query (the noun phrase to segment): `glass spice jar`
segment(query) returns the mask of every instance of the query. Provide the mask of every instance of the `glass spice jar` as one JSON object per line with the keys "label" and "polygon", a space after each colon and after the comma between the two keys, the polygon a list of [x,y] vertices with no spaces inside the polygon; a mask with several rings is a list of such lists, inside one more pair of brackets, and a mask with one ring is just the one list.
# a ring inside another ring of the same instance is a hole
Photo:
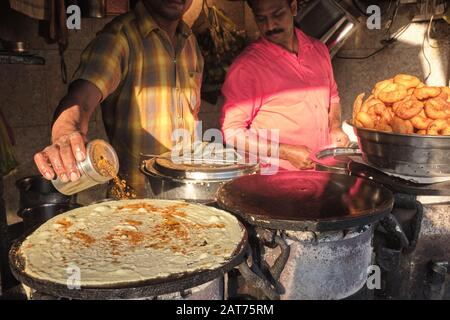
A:
{"label": "glass spice jar", "polygon": [[119,163],[117,155],[115,151],[111,145],[105,141],[100,139],[96,139],[89,142],[86,146],[86,156],[85,160],[77,163],[77,167],[80,173],[80,179],[76,181],[62,182],[59,177],[51,182],[60,193],[67,195],[75,194],[90,188],[96,185],[103,184],[114,178],[117,174],[119,170]]}

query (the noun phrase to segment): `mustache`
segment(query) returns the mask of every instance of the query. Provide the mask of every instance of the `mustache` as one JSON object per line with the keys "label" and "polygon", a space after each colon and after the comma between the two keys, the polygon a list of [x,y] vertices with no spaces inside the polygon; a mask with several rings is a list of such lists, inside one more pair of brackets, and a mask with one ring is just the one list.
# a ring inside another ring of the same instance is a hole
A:
{"label": "mustache", "polygon": [[278,28],[279,29],[275,28],[277,29],[270,30],[265,33],[266,36],[270,36],[282,33],[284,32],[284,29]]}

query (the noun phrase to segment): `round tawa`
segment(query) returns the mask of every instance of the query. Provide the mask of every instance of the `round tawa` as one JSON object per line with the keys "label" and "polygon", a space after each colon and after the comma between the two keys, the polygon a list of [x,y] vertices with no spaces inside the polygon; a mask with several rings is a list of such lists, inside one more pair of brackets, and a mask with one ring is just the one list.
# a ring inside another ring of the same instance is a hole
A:
{"label": "round tawa", "polygon": [[9,261],[10,267],[15,278],[22,283],[39,292],[53,296],[71,299],[92,300],[129,299],[135,299],[151,297],[178,292],[199,286],[222,276],[244,261],[244,258],[248,244],[248,236],[245,228],[240,222],[240,225],[244,232],[243,237],[230,260],[226,262],[220,267],[213,269],[203,270],[193,273],[179,274],[171,277],[155,279],[150,281],[135,282],[118,286],[86,287],[71,289],[68,286],[48,281],[37,279],[28,275],[25,271],[24,261],[18,253],[22,243],[31,232],[22,237],[14,242],[9,253]]}
{"label": "round tawa", "polygon": [[324,172],[307,171],[305,172],[285,172],[274,175],[257,175],[242,177],[227,183],[218,190],[217,197],[217,202],[220,207],[239,216],[250,224],[266,228],[283,230],[314,231],[323,231],[342,230],[374,223],[390,213],[393,207],[394,200],[393,195],[390,191],[382,186],[365,179],[347,175]]}

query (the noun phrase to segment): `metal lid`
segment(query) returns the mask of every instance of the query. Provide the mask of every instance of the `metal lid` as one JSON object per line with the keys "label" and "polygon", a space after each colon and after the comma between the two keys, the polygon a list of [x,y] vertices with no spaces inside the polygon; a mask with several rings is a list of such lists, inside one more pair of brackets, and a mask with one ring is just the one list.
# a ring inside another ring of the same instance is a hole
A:
{"label": "metal lid", "polygon": [[251,224],[273,229],[322,231],[341,230],[362,226],[378,221],[391,212],[393,205],[393,196],[391,192],[382,186],[370,181],[352,176],[325,172],[310,171],[308,172],[285,172],[274,175],[254,175],[242,177],[227,183],[218,190],[217,197],[217,202],[220,207],[238,215]]}
{"label": "metal lid", "polygon": [[115,151],[111,145],[105,141],[100,139],[95,139],[97,140],[93,140],[87,144],[87,155],[86,159],[82,164],[85,172],[91,177],[97,181],[101,181],[104,182],[108,181],[112,178],[118,173],[119,169],[119,162],[118,157]]}
{"label": "metal lid", "polygon": [[313,152],[310,157],[316,166],[316,170],[325,171],[330,171],[340,173],[348,173],[348,165],[351,160],[350,156],[351,157],[357,157],[361,158],[362,154],[360,149],[357,146],[353,147],[343,148],[343,147],[323,149],[318,151]]}
{"label": "metal lid", "polygon": [[254,173],[259,171],[259,164],[253,164],[253,165],[234,163],[235,164],[205,163],[174,163],[170,158],[170,152],[164,154],[157,158],[147,161],[146,165],[146,169],[152,172],[156,172],[163,176],[175,179],[204,180],[208,181],[227,180]]}

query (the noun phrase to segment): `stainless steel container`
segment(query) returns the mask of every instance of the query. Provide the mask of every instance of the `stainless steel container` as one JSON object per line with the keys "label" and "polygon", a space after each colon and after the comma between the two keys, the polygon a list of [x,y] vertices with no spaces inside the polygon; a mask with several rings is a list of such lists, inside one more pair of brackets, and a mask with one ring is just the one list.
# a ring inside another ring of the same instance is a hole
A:
{"label": "stainless steel container", "polygon": [[80,192],[96,185],[105,183],[112,179],[114,176],[107,173],[98,166],[99,161],[105,159],[109,162],[114,169],[114,175],[117,175],[119,168],[119,163],[117,155],[112,146],[103,140],[97,139],[88,143],[86,147],[86,159],[81,162],[77,162],[77,167],[81,175],[80,179],[76,181],[70,181],[66,183],[62,182],[59,178],[52,181],[55,188],[64,195],[71,195]]}
{"label": "stainless steel container", "polygon": [[351,119],[346,122],[352,126],[357,137],[362,154],[363,160],[369,164],[383,171],[413,177],[443,177],[450,176],[450,136],[430,136],[411,134],[402,134],[383,132],[353,126]]}
{"label": "stainless steel container", "polygon": [[259,165],[243,165],[239,164],[227,165],[190,165],[176,164],[165,158],[154,158],[149,160],[143,161],[140,167],[141,172],[146,176],[146,191],[147,197],[160,199],[175,200],[179,199],[204,203],[210,203],[215,201],[215,195],[220,186],[233,179],[242,176],[256,173],[259,169]]}
{"label": "stainless steel container", "polygon": [[[366,284],[368,276],[368,269],[371,264],[373,250],[372,245],[373,229],[370,225],[353,230],[328,232],[312,232],[286,231],[287,236],[286,240],[290,247],[290,252],[288,260],[280,276],[280,281],[285,290],[281,296],[281,300],[335,300],[348,298],[362,289]],[[275,262],[279,254],[279,248],[266,250],[265,260],[271,265]]]}

